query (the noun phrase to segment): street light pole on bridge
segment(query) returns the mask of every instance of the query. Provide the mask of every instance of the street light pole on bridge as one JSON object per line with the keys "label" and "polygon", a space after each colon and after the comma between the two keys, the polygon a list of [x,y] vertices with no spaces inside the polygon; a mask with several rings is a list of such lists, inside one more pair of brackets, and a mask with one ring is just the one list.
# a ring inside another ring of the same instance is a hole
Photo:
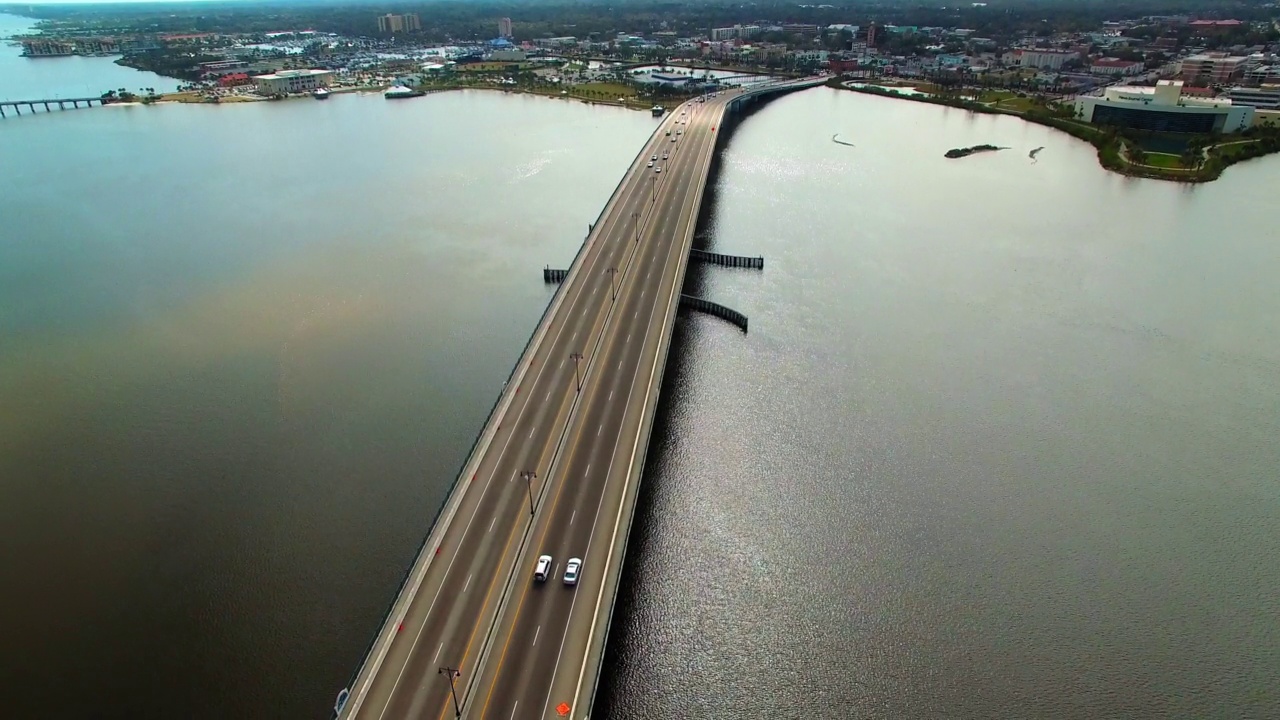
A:
{"label": "street light pole on bridge", "polygon": [[569,356],[575,363],[575,383],[577,392],[580,392],[582,385],[579,373],[579,363],[583,358],[582,353],[574,353]]}
{"label": "street light pole on bridge", "polygon": [[536,471],[522,471],[521,476],[526,482],[530,506],[531,517],[535,514],[535,510],[531,487],[532,481],[536,479]]}
{"label": "street light pole on bridge", "polygon": [[611,296],[613,301],[616,301],[616,287],[615,280],[616,276],[619,271],[616,267],[610,267],[605,271],[610,274],[611,280]]}
{"label": "street light pole on bridge", "polygon": [[640,238],[640,212],[637,211],[632,213],[633,220],[635,229],[635,242],[638,243]]}
{"label": "street light pole on bridge", "polygon": [[456,693],[456,688],[454,684],[455,679],[460,676],[460,670],[447,667],[440,667],[437,674],[447,675],[451,690],[451,693],[455,710],[455,718],[461,718],[461,713],[460,707]]}

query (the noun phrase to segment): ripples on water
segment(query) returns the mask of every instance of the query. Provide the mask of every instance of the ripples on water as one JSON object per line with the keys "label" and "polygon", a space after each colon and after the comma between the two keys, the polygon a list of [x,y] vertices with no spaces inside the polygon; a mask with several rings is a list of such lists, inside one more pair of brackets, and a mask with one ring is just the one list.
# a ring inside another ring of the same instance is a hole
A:
{"label": "ripples on water", "polygon": [[[693,271],[692,290],[750,315],[749,336],[707,317],[684,317],[679,325],[614,627],[598,713],[608,717],[1074,717],[1270,717],[1280,715],[1277,582],[1280,577],[1280,455],[1279,294],[1265,195],[1280,179],[1275,159],[1231,169],[1221,182],[1196,189],[1113,177],[1098,169],[1091,147],[1031,124],[821,89],[777,101],[741,126],[727,153],[709,233],[713,250],[767,256],[764,273],[710,269]],[[1014,149],[955,161],[941,157],[948,148],[991,142]],[[853,149],[829,142],[837,130]],[[1237,223],[1223,234],[1224,211]],[[1026,152],[1045,145],[1034,165]]]}

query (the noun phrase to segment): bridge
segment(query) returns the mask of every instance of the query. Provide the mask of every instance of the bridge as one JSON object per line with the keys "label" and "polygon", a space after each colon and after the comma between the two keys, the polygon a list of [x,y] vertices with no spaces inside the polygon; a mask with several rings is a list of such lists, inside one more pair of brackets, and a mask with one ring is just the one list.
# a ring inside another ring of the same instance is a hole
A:
{"label": "bridge", "polygon": [[[714,156],[736,118],[751,105],[772,96],[822,84],[822,78],[775,83],[730,91],[683,104],[664,118],[620,182],[572,262],[504,388],[355,677],[335,701],[334,717],[368,720],[399,718],[587,718],[594,698],[645,457],[703,195]],[[554,558],[546,583],[533,582],[534,561],[544,553]],[[561,582],[569,558],[583,559],[576,587]]]}
{"label": "bridge", "polygon": [[21,107],[26,106],[31,114],[35,114],[37,106],[43,106],[46,112],[51,112],[54,105],[61,109],[65,109],[69,104],[73,109],[79,107],[82,102],[85,107],[91,107],[95,102],[102,106],[107,101],[101,97],[93,97],[85,98],[55,98],[28,100],[0,100],[0,117],[6,117],[5,108],[10,108],[17,116],[22,114]]}

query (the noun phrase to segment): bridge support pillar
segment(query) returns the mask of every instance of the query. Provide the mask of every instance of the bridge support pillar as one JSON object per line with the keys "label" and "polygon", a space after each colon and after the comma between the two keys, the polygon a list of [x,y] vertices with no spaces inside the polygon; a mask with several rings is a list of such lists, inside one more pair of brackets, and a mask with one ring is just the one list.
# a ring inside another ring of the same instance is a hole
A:
{"label": "bridge support pillar", "polygon": [[49,102],[48,103],[47,101],[43,103],[45,108],[46,112],[50,112],[51,110]]}

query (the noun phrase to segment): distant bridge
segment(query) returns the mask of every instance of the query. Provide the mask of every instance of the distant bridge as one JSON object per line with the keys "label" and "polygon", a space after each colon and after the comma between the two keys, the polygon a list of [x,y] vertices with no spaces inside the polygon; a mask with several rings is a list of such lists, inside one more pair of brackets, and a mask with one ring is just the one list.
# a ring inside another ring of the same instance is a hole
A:
{"label": "distant bridge", "polygon": [[79,108],[82,102],[85,107],[90,107],[95,103],[102,105],[108,104],[106,100],[100,97],[62,98],[36,99],[30,100],[6,100],[0,101],[0,117],[7,117],[5,109],[10,108],[17,115],[22,115],[21,107],[26,106],[31,114],[37,113],[37,106],[43,106],[46,112],[51,112],[55,104],[60,109],[67,109],[68,103],[73,108]]}

